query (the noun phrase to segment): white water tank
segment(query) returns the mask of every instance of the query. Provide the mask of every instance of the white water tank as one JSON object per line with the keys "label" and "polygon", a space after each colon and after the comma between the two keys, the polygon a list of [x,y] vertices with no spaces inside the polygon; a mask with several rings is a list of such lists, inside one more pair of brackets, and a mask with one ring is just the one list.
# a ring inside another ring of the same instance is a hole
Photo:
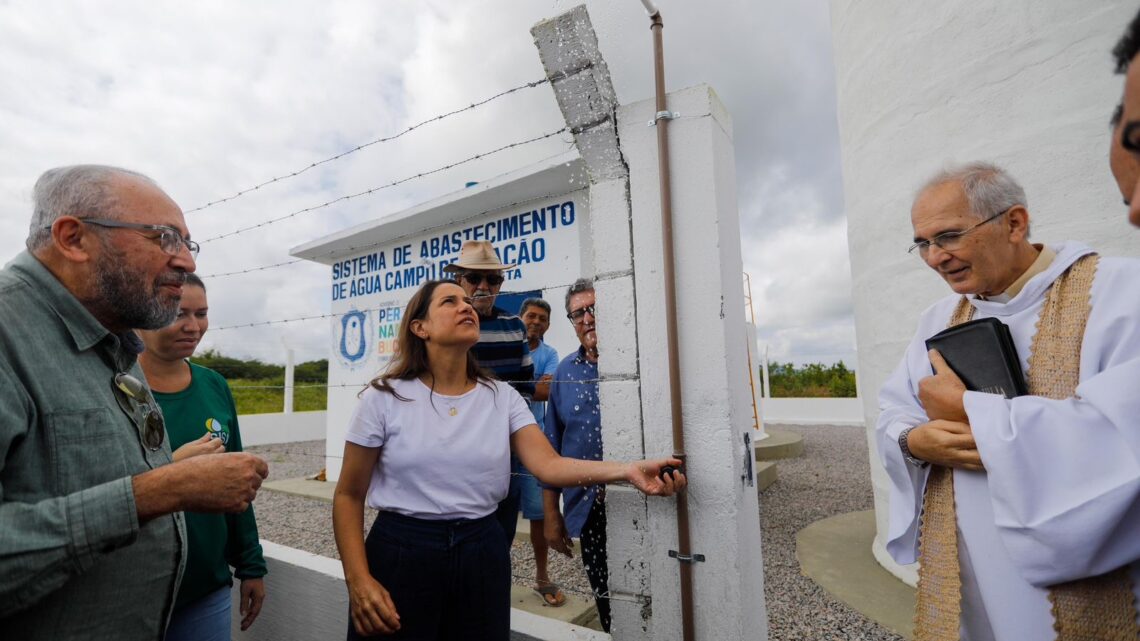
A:
{"label": "white water tank", "polygon": [[1037,243],[1073,239],[1090,244],[1105,255],[1140,255],[1140,230],[1131,228],[1108,167],[1109,117],[1121,94],[1122,78],[1114,75],[1110,51],[1138,9],[1137,3],[1111,0],[1007,0],[999,3],[956,0],[929,2],[831,0],[831,11],[846,208],[859,358],[859,391],[865,405],[877,525],[874,554],[888,570],[913,582],[913,569],[894,565],[883,548],[887,522],[887,478],[878,461],[873,436],[879,386],[897,364],[922,310],[950,289],[917,258],[905,253],[912,237],[908,214],[916,187],[946,163],[988,159],[1007,168],[1026,188]]}

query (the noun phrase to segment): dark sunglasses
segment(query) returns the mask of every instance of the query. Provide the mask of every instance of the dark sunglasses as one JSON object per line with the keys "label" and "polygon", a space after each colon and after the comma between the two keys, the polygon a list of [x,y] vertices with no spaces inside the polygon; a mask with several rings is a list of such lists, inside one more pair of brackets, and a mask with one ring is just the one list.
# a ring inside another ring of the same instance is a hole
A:
{"label": "dark sunglasses", "polygon": [[[160,449],[165,439],[165,425],[161,411],[149,389],[141,381],[127,373],[117,373],[113,378],[113,385],[117,390],[121,391],[126,398],[134,402],[137,409],[141,411],[141,423],[143,430],[142,439],[145,446],[152,451]],[[122,409],[129,415],[136,416],[134,408],[125,407],[121,395],[115,395]]]}
{"label": "dark sunglasses", "polygon": [[495,287],[501,285],[504,281],[504,277],[500,274],[486,274],[467,272],[462,274],[462,279],[474,286],[477,287],[485,281],[489,287]]}

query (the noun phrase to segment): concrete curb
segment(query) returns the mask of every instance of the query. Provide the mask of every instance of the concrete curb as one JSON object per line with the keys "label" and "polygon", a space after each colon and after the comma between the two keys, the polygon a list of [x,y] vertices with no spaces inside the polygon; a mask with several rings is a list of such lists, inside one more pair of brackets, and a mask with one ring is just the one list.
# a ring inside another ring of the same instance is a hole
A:
{"label": "concrete curb", "polygon": [[915,604],[915,590],[885,570],[874,558],[871,547],[875,532],[874,510],[868,510],[838,515],[820,520],[800,530],[796,536],[796,555],[803,573],[841,601],[862,614],[909,640],[913,638],[913,619]]}

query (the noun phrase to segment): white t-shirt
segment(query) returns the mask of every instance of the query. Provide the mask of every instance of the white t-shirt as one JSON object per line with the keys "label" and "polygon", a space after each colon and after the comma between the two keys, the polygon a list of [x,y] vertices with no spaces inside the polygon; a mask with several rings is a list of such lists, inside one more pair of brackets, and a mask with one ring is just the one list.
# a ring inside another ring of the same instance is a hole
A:
{"label": "white t-shirt", "polygon": [[428,520],[473,519],[491,514],[508,492],[510,469],[510,434],[536,422],[525,400],[506,383],[490,381],[491,388],[481,383],[463,395],[450,396],[434,393],[419,379],[388,381],[400,396],[410,400],[402,401],[391,394],[370,387],[364,392],[347,429],[346,440],[363,447],[381,448],[378,464],[372,473],[367,502],[370,507]]}

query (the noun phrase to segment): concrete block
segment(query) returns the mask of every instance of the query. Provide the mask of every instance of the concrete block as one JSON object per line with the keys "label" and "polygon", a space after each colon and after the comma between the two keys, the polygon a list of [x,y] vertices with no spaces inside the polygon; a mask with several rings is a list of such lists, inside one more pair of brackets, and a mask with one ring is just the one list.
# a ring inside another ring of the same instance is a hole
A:
{"label": "concrete block", "polygon": [[585,164],[591,182],[597,182],[625,178],[628,173],[625,162],[619,149],[617,128],[612,121],[605,121],[596,126],[575,135],[576,144]]}
{"label": "concrete block", "polygon": [[620,178],[593,183],[590,187],[590,232],[592,243],[594,269],[596,274],[619,273],[628,273],[633,267],[629,194],[628,181],[624,178]]}
{"label": "concrete block", "polygon": [[612,84],[603,67],[590,66],[570,76],[553,81],[552,85],[558,103],[562,109],[566,125],[573,130],[582,130],[613,118],[615,107]]}
{"label": "concrete block", "polygon": [[646,457],[643,446],[640,395],[640,383],[635,380],[603,380],[599,385],[602,425],[603,451],[604,458],[608,460],[638,460]]}
{"label": "concrete block", "polygon": [[568,76],[588,67],[596,65],[601,67],[605,64],[598,46],[597,38],[585,6],[579,5],[561,15],[538,22],[532,27],[531,32],[541,60],[550,77],[561,75]]}
{"label": "concrete block", "polygon": [[637,330],[635,318],[633,278],[627,276],[595,281],[596,304],[598,309],[597,326],[599,349],[599,373],[603,378],[609,376],[635,376],[638,372]]}
{"label": "concrete block", "polygon": [[607,544],[610,574],[609,586],[611,591],[635,595],[648,594],[648,566],[646,560],[646,536],[648,525],[646,505],[648,499],[630,487],[611,485],[606,489]]}

